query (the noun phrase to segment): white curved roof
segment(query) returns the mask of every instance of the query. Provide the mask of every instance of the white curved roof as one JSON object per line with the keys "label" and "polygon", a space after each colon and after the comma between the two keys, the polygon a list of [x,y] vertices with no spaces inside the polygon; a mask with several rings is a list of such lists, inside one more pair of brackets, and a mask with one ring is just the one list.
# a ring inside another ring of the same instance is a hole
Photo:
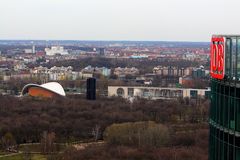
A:
{"label": "white curved roof", "polygon": [[40,85],[41,87],[47,89],[56,93],[63,96],[66,96],[65,92],[63,88],[59,83],[55,82],[51,82],[47,83]]}
{"label": "white curved roof", "polygon": [[22,95],[24,95],[27,91],[28,93],[28,89],[31,87],[38,87],[49,90],[50,91],[62,96],[66,96],[65,92],[63,88],[59,83],[55,82],[48,82],[50,83],[41,84],[43,85],[33,84],[29,84],[25,85],[22,91]]}

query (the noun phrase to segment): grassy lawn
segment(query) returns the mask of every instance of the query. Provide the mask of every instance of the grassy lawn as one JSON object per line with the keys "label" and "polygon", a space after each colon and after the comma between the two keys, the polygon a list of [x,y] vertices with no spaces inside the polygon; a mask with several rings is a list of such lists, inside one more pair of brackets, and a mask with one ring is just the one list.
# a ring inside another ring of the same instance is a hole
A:
{"label": "grassy lawn", "polygon": [[0,156],[3,155],[9,154],[9,153],[5,151],[1,151],[0,149]]}
{"label": "grassy lawn", "polygon": [[[15,155],[6,157],[1,157],[0,160],[24,160],[24,155],[22,154],[17,154],[19,155]],[[32,155],[30,156],[32,156],[31,159],[34,160],[47,160],[45,156],[44,155],[34,154]]]}
{"label": "grassy lawn", "polygon": [[[19,151],[25,152],[23,151],[34,152],[41,152],[41,148],[40,144],[35,143],[37,144],[33,144],[21,145],[19,147]],[[55,144],[55,145],[54,147],[57,152],[62,151],[67,147],[63,144]]]}
{"label": "grassy lawn", "polygon": [[[44,155],[38,154],[41,153],[41,148],[40,144],[36,144],[38,143],[34,144],[30,144],[20,145],[19,147],[19,151],[24,152],[32,152],[31,156],[31,160],[47,160],[46,156]],[[4,151],[0,151],[0,160],[23,160],[25,159],[25,155],[22,153],[9,153]],[[55,146],[54,146],[57,152],[62,151],[66,148],[66,145],[62,144],[55,144]],[[3,156],[6,155],[8,156]]]}
{"label": "grassy lawn", "polygon": [[41,155],[36,155],[38,154],[34,155],[33,154],[32,160],[47,160],[45,156]]}

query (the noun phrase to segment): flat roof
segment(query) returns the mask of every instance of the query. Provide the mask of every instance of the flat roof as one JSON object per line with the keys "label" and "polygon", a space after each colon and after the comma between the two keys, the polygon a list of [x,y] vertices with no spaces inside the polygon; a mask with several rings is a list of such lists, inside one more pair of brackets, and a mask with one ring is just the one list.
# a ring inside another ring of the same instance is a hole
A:
{"label": "flat roof", "polygon": [[225,37],[240,37],[240,34],[215,34],[211,36],[214,37],[220,37],[218,36]]}
{"label": "flat roof", "polygon": [[108,86],[108,88],[131,88],[146,89],[158,89],[165,90],[163,89],[168,90],[199,90],[206,91],[210,91],[210,88],[202,89],[187,88],[178,88],[174,87],[176,88],[170,87],[155,87],[141,86]]}

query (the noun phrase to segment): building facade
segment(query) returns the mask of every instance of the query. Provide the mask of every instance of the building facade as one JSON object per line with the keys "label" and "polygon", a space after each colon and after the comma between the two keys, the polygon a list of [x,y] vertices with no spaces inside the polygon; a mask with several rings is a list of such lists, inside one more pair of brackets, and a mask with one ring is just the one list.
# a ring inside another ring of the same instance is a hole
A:
{"label": "building facade", "polygon": [[61,46],[53,46],[50,48],[45,48],[46,55],[50,56],[61,55],[68,55],[69,54],[67,50],[63,49],[65,48]]}
{"label": "building facade", "polygon": [[192,98],[203,97],[207,96],[210,91],[210,89],[201,89],[181,88],[174,88],[156,87],[152,87],[134,86],[108,86],[108,95],[109,97],[116,96],[124,98],[129,98],[136,97],[152,99],[163,99],[182,98],[187,98],[185,97]]}
{"label": "building facade", "polygon": [[219,35],[217,36],[213,36],[211,44],[211,69],[210,73],[212,78],[211,79],[211,99],[210,118],[209,122],[210,126],[209,149],[209,160],[240,160],[240,80],[240,36]]}
{"label": "building facade", "polygon": [[157,66],[153,68],[153,73],[158,74],[156,75],[167,76],[188,76],[192,74],[192,72],[193,68],[189,67],[185,68],[181,68],[170,66]]}

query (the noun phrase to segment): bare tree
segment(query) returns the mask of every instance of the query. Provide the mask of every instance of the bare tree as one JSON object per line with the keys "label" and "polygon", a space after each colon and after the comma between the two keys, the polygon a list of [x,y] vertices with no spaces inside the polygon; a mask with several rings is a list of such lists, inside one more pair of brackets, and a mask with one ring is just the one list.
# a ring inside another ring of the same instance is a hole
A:
{"label": "bare tree", "polygon": [[13,151],[14,147],[16,143],[16,142],[13,136],[10,132],[8,132],[2,137],[1,142],[1,143],[4,149],[9,151]]}
{"label": "bare tree", "polygon": [[46,131],[44,131],[42,135],[41,141],[40,144],[41,142],[42,153],[44,154],[51,153],[55,151],[54,140],[55,142],[55,133],[53,132],[49,133]]}
{"label": "bare tree", "polygon": [[92,129],[92,135],[94,136],[94,140],[97,141],[99,138],[101,133],[100,128],[102,128],[98,125],[94,125],[96,126]]}
{"label": "bare tree", "polygon": [[24,148],[23,155],[23,159],[26,160],[31,160],[32,159],[32,155],[31,155],[29,147],[26,145]]}

